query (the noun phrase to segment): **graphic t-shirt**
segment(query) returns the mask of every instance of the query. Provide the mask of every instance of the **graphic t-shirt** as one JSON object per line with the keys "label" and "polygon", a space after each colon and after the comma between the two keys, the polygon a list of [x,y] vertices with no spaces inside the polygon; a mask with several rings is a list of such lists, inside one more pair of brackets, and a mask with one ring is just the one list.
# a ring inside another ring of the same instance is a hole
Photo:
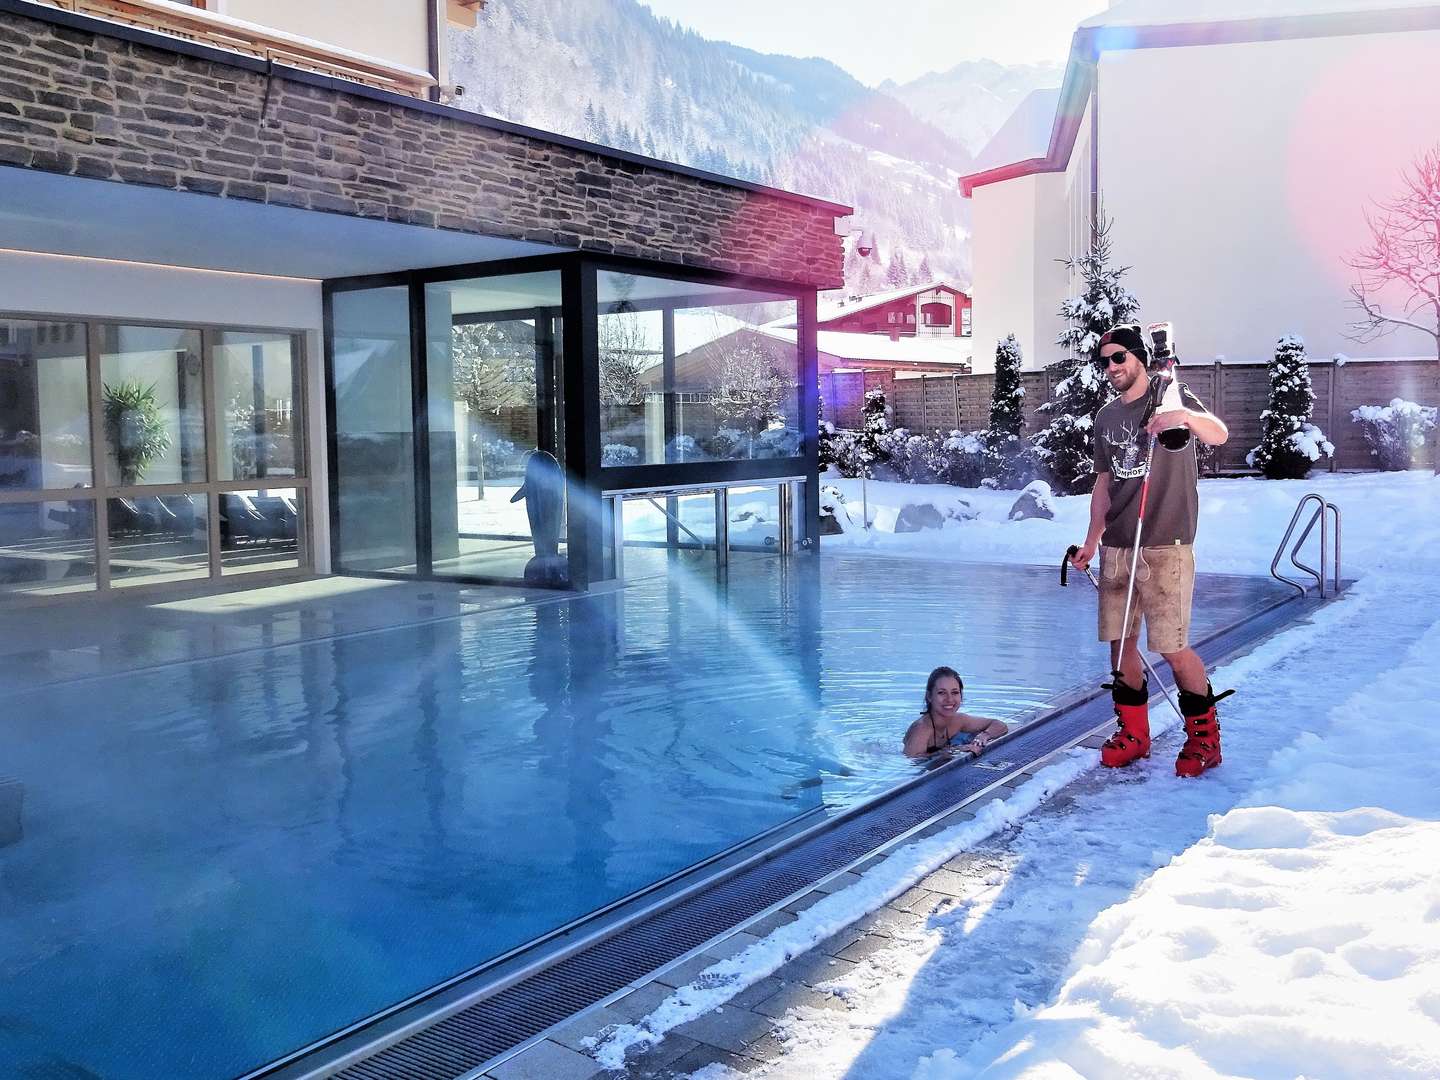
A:
{"label": "graphic t-shirt", "polygon": [[[1144,481],[1148,438],[1143,428],[1151,397],[1146,395],[1129,404],[1118,398],[1103,407],[1095,417],[1094,466],[1096,473],[1110,473],[1110,504],[1101,543],[1107,546],[1126,547],[1134,545],[1141,487]],[[1145,547],[1193,543],[1198,519],[1198,467],[1194,434],[1179,451],[1169,451],[1156,441],[1150,467],[1151,476],[1142,541]],[[1203,411],[1204,407],[1182,382],[1179,388],[1186,408]]]}

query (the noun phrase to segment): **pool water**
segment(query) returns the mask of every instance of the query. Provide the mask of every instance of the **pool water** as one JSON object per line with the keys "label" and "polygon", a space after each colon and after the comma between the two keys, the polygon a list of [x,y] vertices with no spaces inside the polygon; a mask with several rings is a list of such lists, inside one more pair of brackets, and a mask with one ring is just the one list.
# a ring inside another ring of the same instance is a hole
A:
{"label": "pool water", "polygon": [[[704,560],[679,559],[666,572],[613,594],[567,599],[40,688],[0,687],[1,771],[25,783],[24,840],[0,850],[0,1076],[229,1077],[251,1070],[757,833],[819,807],[842,808],[915,774],[898,752],[901,733],[919,712],[925,674],[945,662],[966,676],[966,710],[1015,720],[1107,670],[1107,657],[1093,639],[1095,593],[1082,578],[1062,591],[1052,570],[943,563],[836,556],[787,563],[760,556],[737,559],[723,587]],[[1205,635],[1283,596],[1267,579],[1201,577],[1194,630]]]}

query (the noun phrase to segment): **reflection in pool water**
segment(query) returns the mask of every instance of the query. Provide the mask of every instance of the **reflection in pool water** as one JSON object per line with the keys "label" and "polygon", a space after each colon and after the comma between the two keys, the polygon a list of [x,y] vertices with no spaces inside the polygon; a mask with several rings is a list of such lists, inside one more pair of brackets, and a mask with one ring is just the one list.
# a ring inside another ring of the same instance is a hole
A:
{"label": "reflection in pool water", "polygon": [[[700,559],[613,594],[565,600],[39,689],[0,693],[8,772],[26,783],[25,839],[0,853],[0,1075],[75,1068],[108,1077],[225,1077],[253,1068],[758,832],[820,806],[847,806],[914,774],[899,748],[930,668],[948,662],[966,673],[966,710],[1014,720],[1063,690],[1103,675],[1106,659],[1093,640],[1093,595],[1056,588],[1053,571],[890,561],[881,576],[865,558],[827,557],[819,562],[738,559],[723,590]],[[1197,613],[1202,634],[1275,597],[1269,582],[1207,577]]]}

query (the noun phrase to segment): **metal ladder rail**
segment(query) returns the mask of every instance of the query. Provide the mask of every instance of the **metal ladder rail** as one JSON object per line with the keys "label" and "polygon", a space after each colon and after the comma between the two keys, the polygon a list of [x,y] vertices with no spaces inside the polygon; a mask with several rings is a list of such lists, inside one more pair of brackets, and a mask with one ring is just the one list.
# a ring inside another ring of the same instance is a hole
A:
{"label": "metal ladder rail", "polygon": [[[1319,493],[1311,492],[1301,498],[1272,560],[1270,571],[1274,578],[1297,589],[1301,596],[1307,595],[1309,587],[1280,573],[1279,566],[1306,506],[1313,500],[1316,506],[1298,539],[1290,550],[1291,565],[1315,579],[1321,599],[1327,596],[1325,572],[1329,550],[1329,526],[1333,514],[1335,534],[1332,583],[1335,594],[1339,591],[1341,560],[1341,515],[1338,507],[1324,499]],[[1307,565],[1299,557],[1301,549],[1313,531],[1318,520],[1320,527],[1320,556],[1318,568]]]}

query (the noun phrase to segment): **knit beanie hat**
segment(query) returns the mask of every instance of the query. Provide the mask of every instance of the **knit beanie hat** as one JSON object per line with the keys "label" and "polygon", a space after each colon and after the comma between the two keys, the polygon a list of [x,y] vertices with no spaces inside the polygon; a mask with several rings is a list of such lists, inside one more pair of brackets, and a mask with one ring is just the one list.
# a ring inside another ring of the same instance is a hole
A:
{"label": "knit beanie hat", "polygon": [[1140,326],[1136,324],[1121,324],[1113,327],[1101,337],[1095,348],[1095,357],[1099,357],[1102,348],[1107,345],[1119,345],[1138,357],[1144,362],[1149,360],[1149,350]]}

